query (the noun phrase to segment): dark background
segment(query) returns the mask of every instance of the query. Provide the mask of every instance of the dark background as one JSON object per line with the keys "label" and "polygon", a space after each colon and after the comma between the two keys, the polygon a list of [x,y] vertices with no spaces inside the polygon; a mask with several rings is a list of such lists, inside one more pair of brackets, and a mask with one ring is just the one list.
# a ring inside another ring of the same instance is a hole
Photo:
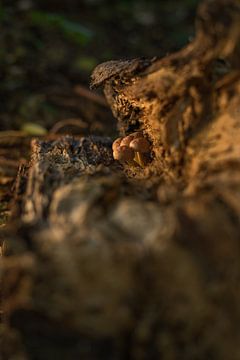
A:
{"label": "dark background", "polygon": [[[163,56],[180,48],[188,42],[194,34],[194,19],[197,5],[200,0],[170,0],[166,1],[148,0],[121,0],[117,1],[107,0],[21,0],[17,1],[4,1],[0,6],[0,20],[1,24],[0,41],[0,68],[1,72],[0,97],[0,131],[7,130],[23,130],[28,132],[45,133],[60,119],[80,117],[88,122],[94,117],[98,116],[96,112],[86,111],[86,104],[79,99],[78,105],[72,89],[79,83],[88,89],[91,71],[99,63],[109,60],[139,57]],[[37,123],[41,128],[34,127]],[[87,103],[90,108],[92,103]]]}

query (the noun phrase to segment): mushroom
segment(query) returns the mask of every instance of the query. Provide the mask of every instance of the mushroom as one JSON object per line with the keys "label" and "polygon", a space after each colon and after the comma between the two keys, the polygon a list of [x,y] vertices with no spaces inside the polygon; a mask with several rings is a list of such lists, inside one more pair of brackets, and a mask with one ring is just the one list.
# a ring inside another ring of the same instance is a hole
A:
{"label": "mushroom", "polygon": [[131,142],[131,141],[135,139],[143,136],[142,132],[138,131],[139,132],[135,132],[123,138],[122,137],[121,145],[124,145],[129,146]]}
{"label": "mushroom", "polygon": [[143,138],[143,131],[138,131],[124,137],[122,138],[118,138],[112,143],[113,155],[114,159],[120,161],[124,162],[128,162],[129,164],[134,165],[134,161],[143,168],[145,166],[144,155],[150,151],[150,144],[147,139]]}
{"label": "mushroom", "polygon": [[123,138],[118,138],[113,142],[112,147],[113,152],[120,146],[122,139]]}
{"label": "mushroom", "polygon": [[130,142],[129,146],[135,153],[134,161],[135,161],[142,167],[144,167],[144,158],[143,154],[145,154],[149,152],[150,150],[150,143],[143,137],[139,137],[134,139]]}
{"label": "mushroom", "polygon": [[134,152],[130,147],[123,145],[124,146],[119,146],[114,149],[113,150],[113,156],[115,160],[122,161],[127,161],[125,162],[132,161],[134,158]]}
{"label": "mushroom", "polygon": [[121,147],[122,145],[124,146],[128,146],[128,148],[130,143],[134,138],[133,134],[131,134],[123,138],[121,142]]}

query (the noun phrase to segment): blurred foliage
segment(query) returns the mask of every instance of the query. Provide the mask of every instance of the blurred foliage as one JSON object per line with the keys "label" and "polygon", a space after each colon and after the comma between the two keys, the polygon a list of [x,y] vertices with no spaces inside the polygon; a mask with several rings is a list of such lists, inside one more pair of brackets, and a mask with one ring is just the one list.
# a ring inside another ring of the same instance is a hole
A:
{"label": "blurred foliage", "polygon": [[67,19],[63,16],[55,14],[51,14],[40,11],[30,11],[30,17],[32,24],[42,27],[48,28],[50,26],[58,29],[62,31],[66,38],[74,41],[80,45],[86,44],[90,40],[92,36],[92,32],[79,24],[74,22]]}
{"label": "blurred foliage", "polygon": [[24,123],[20,129],[28,135],[39,136],[47,134],[47,130],[43,127],[41,125],[32,122],[28,123]]}
{"label": "blurred foliage", "polygon": [[81,57],[77,57],[73,65],[73,67],[77,70],[81,71],[82,70],[86,71],[86,73],[90,73],[92,70],[93,69],[97,66],[98,62],[96,58],[89,56],[79,56]]}

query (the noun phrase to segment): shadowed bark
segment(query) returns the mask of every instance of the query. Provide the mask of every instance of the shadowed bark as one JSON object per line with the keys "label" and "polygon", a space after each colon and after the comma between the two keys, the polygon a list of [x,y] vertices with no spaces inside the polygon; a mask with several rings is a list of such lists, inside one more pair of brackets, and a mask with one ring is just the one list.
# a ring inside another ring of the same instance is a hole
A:
{"label": "shadowed bark", "polygon": [[150,157],[144,168],[137,165],[119,164],[112,159],[111,139],[99,137],[76,139],[66,137],[55,141],[33,142],[31,162],[20,169],[16,189],[15,205],[12,222],[13,230],[7,234],[4,263],[4,357],[11,360],[17,355],[24,359],[190,359],[240,359],[239,341],[240,259],[240,76],[239,66],[240,43],[240,2],[231,0],[207,0],[200,6],[196,26],[197,33],[194,41],[181,51],[162,59],[137,59],[126,61],[111,61],[98,66],[92,75],[92,86],[104,85],[106,97],[118,122],[121,137],[141,129],[152,145]]}

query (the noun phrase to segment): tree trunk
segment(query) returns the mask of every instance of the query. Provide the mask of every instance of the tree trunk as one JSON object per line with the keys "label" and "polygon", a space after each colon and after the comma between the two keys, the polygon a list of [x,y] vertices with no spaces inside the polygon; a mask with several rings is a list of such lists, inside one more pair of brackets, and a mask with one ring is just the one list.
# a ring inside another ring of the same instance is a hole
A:
{"label": "tree trunk", "polygon": [[98,66],[92,75],[92,86],[104,85],[106,97],[118,122],[121,137],[140,130],[152,145],[143,167],[135,163],[119,163],[112,159],[111,139],[99,137],[77,139],[65,138],[54,141],[32,142],[32,162],[20,169],[17,181],[12,229],[7,235],[4,263],[4,315],[3,358],[8,359],[79,359],[190,359],[236,360],[240,358],[239,303],[240,297],[240,111],[240,3],[236,0],[207,0],[199,8],[196,26],[196,39],[184,49],[163,59],[137,59],[129,61],[111,61]]}

